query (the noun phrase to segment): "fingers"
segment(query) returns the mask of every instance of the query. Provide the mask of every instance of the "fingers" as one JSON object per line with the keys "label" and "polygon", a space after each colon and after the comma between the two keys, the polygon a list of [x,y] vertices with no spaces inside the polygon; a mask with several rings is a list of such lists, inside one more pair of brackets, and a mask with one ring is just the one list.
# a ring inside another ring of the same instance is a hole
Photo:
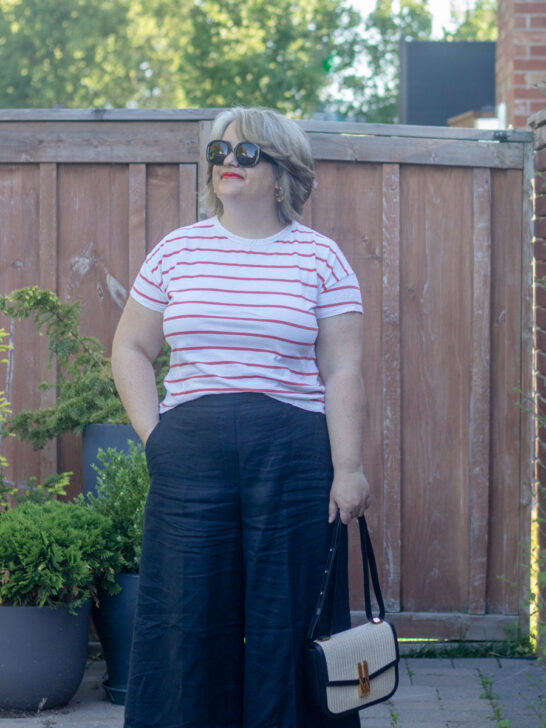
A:
{"label": "fingers", "polygon": [[337,505],[335,501],[332,497],[330,497],[329,506],[329,512],[328,523],[333,523],[336,517],[338,509]]}

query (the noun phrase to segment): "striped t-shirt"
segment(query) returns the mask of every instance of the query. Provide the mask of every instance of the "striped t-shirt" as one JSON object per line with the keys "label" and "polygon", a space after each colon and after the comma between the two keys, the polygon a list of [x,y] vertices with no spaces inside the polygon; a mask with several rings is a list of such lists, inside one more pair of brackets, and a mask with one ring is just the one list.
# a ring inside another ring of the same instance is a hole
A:
{"label": "striped t-shirt", "polygon": [[205,394],[243,392],[259,392],[307,410],[324,412],[324,387],[319,375],[315,350],[319,319],[351,311],[362,312],[360,289],[355,275],[336,243],[305,226],[294,221],[276,235],[262,239],[241,238],[227,231],[215,217],[171,232],[148,255],[131,290],[132,298],[146,307],[163,313],[163,333],[171,348],[170,369],[165,379],[166,395],[160,406],[161,413]]}

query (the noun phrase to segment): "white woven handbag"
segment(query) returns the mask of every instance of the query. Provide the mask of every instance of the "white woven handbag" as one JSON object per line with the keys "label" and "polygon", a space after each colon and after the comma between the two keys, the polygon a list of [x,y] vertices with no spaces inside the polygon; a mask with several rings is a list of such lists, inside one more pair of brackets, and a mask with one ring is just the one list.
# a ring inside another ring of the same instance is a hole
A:
{"label": "white woven handbag", "polygon": [[[363,561],[365,610],[369,621],[362,625],[334,634],[317,637],[318,628],[332,581],[331,576],[337,552],[341,523],[339,515],[334,526],[333,536],[315,612],[309,626],[305,661],[307,686],[311,699],[323,712],[332,717],[354,713],[390,698],[397,689],[399,654],[396,634],[393,626],[384,619],[385,613],[373,550],[364,517],[359,518],[360,535]],[[370,595],[369,572],[371,576],[373,587],[379,610],[379,616],[373,618]]]}

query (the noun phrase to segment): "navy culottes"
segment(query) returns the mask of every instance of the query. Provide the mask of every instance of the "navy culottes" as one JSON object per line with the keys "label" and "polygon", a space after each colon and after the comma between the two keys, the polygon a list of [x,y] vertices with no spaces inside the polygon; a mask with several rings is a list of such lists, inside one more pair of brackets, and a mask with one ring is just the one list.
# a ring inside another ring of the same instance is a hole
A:
{"label": "navy culottes", "polygon": [[[332,467],[325,416],[279,402],[261,393],[209,395],[183,404],[163,415],[145,445],[151,482],[146,508],[139,597],[125,715],[125,728],[359,728],[358,717],[330,719],[315,711],[306,701],[302,669],[306,630],[315,606],[329,543],[328,506]],[[336,600],[331,610],[334,632],[350,626],[346,568],[337,569]],[[345,545],[341,561],[346,560],[346,528]]]}

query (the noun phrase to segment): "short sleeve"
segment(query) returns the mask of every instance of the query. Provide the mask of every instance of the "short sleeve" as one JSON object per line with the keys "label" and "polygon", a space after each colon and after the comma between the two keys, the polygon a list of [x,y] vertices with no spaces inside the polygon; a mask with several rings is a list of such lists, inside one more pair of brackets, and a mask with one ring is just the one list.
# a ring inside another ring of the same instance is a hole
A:
{"label": "short sleeve", "polygon": [[321,244],[321,251],[317,256],[319,284],[316,311],[317,318],[324,318],[352,311],[362,313],[363,311],[361,291],[356,275],[336,243],[330,240],[327,245]]}
{"label": "short sleeve", "polygon": [[157,246],[145,260],[133,285],[130,294],[132,298],[145,307],[156,311],[161,312],[166,308],[168,302],[168,298],[164,283],[159,252],[160,246]]}

